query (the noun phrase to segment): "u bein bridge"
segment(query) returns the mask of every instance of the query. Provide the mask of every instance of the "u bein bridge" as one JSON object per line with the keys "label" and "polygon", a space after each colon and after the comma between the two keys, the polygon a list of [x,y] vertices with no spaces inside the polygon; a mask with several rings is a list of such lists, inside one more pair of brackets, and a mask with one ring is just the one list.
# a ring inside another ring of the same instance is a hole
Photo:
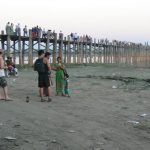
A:
{"label": "u bein bridge", "polygon": [[[110,64],[114,63],[119,64],[124,63],[122,64],[127,64],[145,67],[149,67],[150,65],[150,46],[146,45],[138,44],[130,42],[123,42],[114,40],[110,42],[106,39],[96,40],[96,39],[88,41],[86,41],[80,38],[81,39],[75,40],[77,41],[72,40],[70,36],[58,38],[56,33],[51,34],[48,30],[46,38],[37,37],[33,37],[32,34],[32,30],[29,30],[29,36],[25,36],[9,35],[4,34],[3,30],[0,35],[1,47],[4,51],[4,57],[12,56],[14,63],[16,63],[16,58],[19,58],[19,65],[23,66],[25,63],[30,65],[31,67],[33,64],[34,58],[37,57],[37,51],[42,49],[46,52],[47,51],[51,53],[51,57],[52,63],[56,63],[56,58],[57,56],[61,56],[65,64],[70,64],[97,63]],[[26,58],[27,58],[27,62],[26,63]]]}

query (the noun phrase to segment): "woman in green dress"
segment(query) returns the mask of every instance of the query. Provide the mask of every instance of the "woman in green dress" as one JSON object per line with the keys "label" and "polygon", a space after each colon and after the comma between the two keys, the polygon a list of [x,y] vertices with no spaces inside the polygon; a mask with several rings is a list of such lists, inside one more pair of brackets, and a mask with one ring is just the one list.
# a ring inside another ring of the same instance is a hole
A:
{"label": "woman in green dress", "polygon": [[58,64],[57,62],[55,70],[56,72],[56,95],[62,94],[60,95],[64,96],[64,67],[62,63],[61,57],[57,57],[57,60]]}

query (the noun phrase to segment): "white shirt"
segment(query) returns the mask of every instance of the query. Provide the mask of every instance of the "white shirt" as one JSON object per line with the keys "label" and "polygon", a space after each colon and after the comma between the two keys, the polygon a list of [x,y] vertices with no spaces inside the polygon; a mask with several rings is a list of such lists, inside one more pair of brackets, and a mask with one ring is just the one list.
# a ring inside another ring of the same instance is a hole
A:
{"label": "white shirt", "polygon": [[5,75],[4,69],[0,69],[0,77],[4,77]]}

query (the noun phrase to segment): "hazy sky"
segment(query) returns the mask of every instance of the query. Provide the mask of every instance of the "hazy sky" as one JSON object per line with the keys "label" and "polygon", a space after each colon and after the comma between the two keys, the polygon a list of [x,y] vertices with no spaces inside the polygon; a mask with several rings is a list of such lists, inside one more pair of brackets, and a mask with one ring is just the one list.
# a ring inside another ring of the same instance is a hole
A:
{"label": "hazy sky", "polygon": [[0,30],[4,29],[7,22],[9,21],[15,24],[20,23],[23,28],[25,24],[30,28],[37,25],[41,26],[42,28],[55,30],[56,32],[63,31],[65,35],[69,34],[72,32],[76,32],[80,35],[87,34],[98,39],[105,38],[107,37],[109,40],[116,39],[126,41],[140,42],[144,43],[146,41],[150,41],[150,0],[0,0],[1,7],[0,10]]}

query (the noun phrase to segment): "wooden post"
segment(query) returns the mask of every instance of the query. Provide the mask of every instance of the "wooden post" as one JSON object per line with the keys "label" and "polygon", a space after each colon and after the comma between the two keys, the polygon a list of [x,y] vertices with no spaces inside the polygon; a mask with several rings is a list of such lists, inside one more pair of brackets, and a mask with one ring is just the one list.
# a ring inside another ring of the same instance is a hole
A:
{"label": "wooden post", "polygon": [[108,63],[108,46],[106,42],[105,45],[105,63]]}
{"label": "wooden post", "polygon": [[100,47],[100,41],[98,39],[98,48],[97,52],[98,50],[97,54],[98,56],[97,55],[98,59],[98,63],[100,63],[101,50]]}
{"label": "wooden post", "polygon": [[7,57],[11,56],[10,55],[10,35],[7,35]]}
{"label": "wooden post", "polygon": [[40,50],[41,46],[40,48],[41,39],[38,35],[38,50]]}
{"label": "wooden post", "polygon": [[[126,64],[126,52],[128,45],[126,44],[124,48],[124,64]],[[132,64],[133,62],[133,55],[132,57]]]}
{"label": "wooden post", "polygon": [[148,55],[148,66],[146,67],[149,67],[150,65],[150,50],[147,42],[147,46],[145,47],[147,47]]}
{"label": "wooden post", "polygon": [[119,60],[121,64],[122,62],[122,44],[120,44],[120,59]]}
{"label": "wooden post", "polygon": [[83,53],[82,58],[83,56],[82,60],[83,58],[83,63],[85,63],[85,43],[83,43],[83,52],[82,55]]}
{"label": "wooden post", "polygon": [[112,46],[110,42],[109,47],[109,63],[112,64]]}
{"label": "wooden post", "polygon": [[57,33],[54,33],[54,37],[53,50],[53,63],[55,64],[56,63],[56,59],[57,45]]}
{"label": "wooden post", "polygon": [[[132,52],[133,48],[132,50],[132,46],[128,46],[128,49],[126,51],[126,58],[127,64],[130,64],[129,59],[129,51],[131,50]],[[134,61],[135,59],[135,52],[134,54]]]}
{"label": "wooden post", "polygon": [[77,45],[77,61],[76,61],[79,65],[80,61],[80,49],[79,40],[78,38]]}
{"label": "wooden post", "polygon": [[46,47],[46,52],[49,52],[49,48],[50,36],[50,31],[48,31],[47,34]]}
{"label": "wooden post", "polygon": [[70,41],[70,36],[68,36],[67,39],[68,43],[67,44],[67,63],[70,64],[71,62],[71,54]]}
{"label": "wooden post", "polygon": [[92,63],[92,40],[90,40],[89,50],[89,54],[90,60],[89,58],[89,63]]}
{"label": "wooden post", "polygon": [[22,67],[23,64],[22,59],[22,54],[21,41],[21,36],[19,36],[18,39],[18,45],[19,57],[19,63]]}
{"label": "wooden post", "polygon": [[118,42],[115,50],[116,62],[114,63],[118,64],[118,53],[119,49],[118,48]]}
{"label": "wooden post", "polygon": [[33,47],[32,34],[32,30],[29,30],[29,46],[28,59],[28,63],[31,67],[33,64]]}
{"label": "wooden post", "polygon": [[64,39],[65,43],[64,44],[64,63],[67,63],[67,51],[66,40],[66,36]]}
{"label": "wooden post", "polygon": [[87,55],[88,57],[87,50],[87,42],[85,42],[84,51],[85,59],[85,63],[87,63]]}
{"label": "wooden post", "polygon": [[105,45],[101,44],[101,63],[104,63],[104,46]]}
{"label": "wooden post", "polygon": [[24,60],[25,48],[25,41],[23,39],[22,46],[22,63],[24,66]]}
{"label": "wooden post", "polygon": [[106,45],[104,45],[104,50],[103,51],[104,57],[103,60],[104,58],[104,63],[106,63]]}
{"label": "wooden post", "polygon": [[63,51],[63,33],[60,38],[59,51],[59,55],[63,60],[62,56],[63,57],[62,53]]}
{"label": "wooden post", "polygon": [[74,40],[73,47],[73,64],[77,63],[76,62],[76,45]]}
{"label": "wooden post", "polygon": [[84,54],[83,47],[83,42],[81,42],[80,45],[80,61],[82,65],[83,63]]}
{"label": "wooden post", "polygon": [[94,63],[96,63],[96,39],[94,39]]}
{"label": "wooden post", "polygon": [[115,47],[115,52],[114,50],[115,54],[115,64],[117,64],[117,55],[118,43],[117,44]]}
{"label": "wooden post", "polygon": [[108,44],[108,63],[111,63],[111,53],[110,44]]}
{"label": "wooden post", "polygon": [[100,57],[100,61],[99,59],[100,63],[103,63],[102,59],[103,57],[103,48],[99,40],[99,47]]}
{"label": "wooden post", "polygon": [[15,41],[13,41],[13,62],[15,65],[16,61],[16,52]]}
{"label": "wooden post", "polygon": [[3,54],[4,59],[5,61],[5,57],[6,53],[5,55],[6,51],[5,53],[5,48],[4,44],[5,46],[4,41],[5,40],[1,39],[1,43],[3,51],[4,51]]}

